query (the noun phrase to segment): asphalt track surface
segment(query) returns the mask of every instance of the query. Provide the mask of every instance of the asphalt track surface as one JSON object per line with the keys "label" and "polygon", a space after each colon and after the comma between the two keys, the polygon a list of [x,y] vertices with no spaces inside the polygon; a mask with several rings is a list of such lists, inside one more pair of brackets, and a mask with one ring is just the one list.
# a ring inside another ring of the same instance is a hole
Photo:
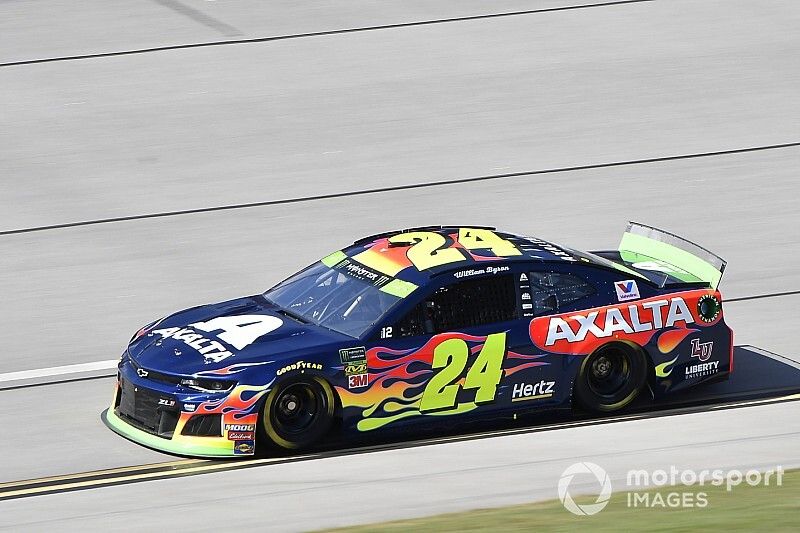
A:
{"label": "asphalt track surface", "polygon": [[[564,9],[580,2],[304,2],[210,2],[166,0],[116,3],[0,2],[0,318],[3,324],[0,374],[114,359],[138,326],[176,309],[260,291],[294,270],[364,235],[391,228],[434,223],[488,224],[586,248],[613,248],[628,218],[663,227],[709,247],[730,261],[722,286],[736,341],[800,360],[795,338],[800,300],[800,216],[797,209],[800,144],[800,5],[790,1],[651,1]],[[628,469],[800,466],[800,424],[796,401],[772,402],[594,424],[324,457],[0,501],[0,527],[12,530],[160,527],[211,529],[223,525],[298,530],[368,522],[553,498],[562,469],[577,461],[596,461],[618,481]],[[177,460],[124,441],[105,428],[99,417],[111,397],[111,379],[96,379],[0,389],[0,419],[7,430],[0,444],[0,483],[157,463]]]}

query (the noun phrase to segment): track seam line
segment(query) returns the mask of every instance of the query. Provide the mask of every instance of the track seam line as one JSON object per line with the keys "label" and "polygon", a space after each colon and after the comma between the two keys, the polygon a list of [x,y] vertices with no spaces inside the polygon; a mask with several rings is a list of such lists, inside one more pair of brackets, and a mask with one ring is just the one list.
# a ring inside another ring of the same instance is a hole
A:
{"label": "track seam line", "polygon": [[725,299],[725,302],[736,302],[753,300],[771,298],[785,296],[797,295],[800,294],[800,290],[795,290],[793,291],[789,291],[748,296],[739,297],[733,298],[729,298]]}
{"label": "track seam line", "polygon": [[564,11],[653,2],[657,0],[620,0],[615,1],[529,10],[445,18],[438,19],[340,29],[311,32],[245,39],[234,39],[196,43],[162,46],[120,51],[34,59],[0,63],[0,68],[44,63],[92,59],[150,53],[164,51],[231,45],[248,44],[316,37],[330,36],[343,34],[395,29],[498,18],[539,14]]}
{"label": "track seam line", "polygon": [[796,147],[800,146],[800,142],[785,143],[697,153],[582,165],[500,174],[487,175],[394,186],[390,186],[368,189],[301,197],[198,208],[105,218],[0,231],[0,236],[4,236],[119,222],[171,217],[175,216],[290,204],[401,191],[522,177],[627,166],[664,162],[741,154]]}

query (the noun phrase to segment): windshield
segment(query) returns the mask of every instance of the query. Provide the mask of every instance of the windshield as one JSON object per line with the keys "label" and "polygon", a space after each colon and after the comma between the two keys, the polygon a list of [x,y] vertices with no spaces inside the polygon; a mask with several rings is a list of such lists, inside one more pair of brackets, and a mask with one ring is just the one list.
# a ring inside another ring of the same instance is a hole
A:
{"label": "windshield", "polygon": [[333,269],[321,263],[316,263],[286,280],[264,293],[266,298],[288,312],[313,323],[353,337],[359,337],[384,316],[388,310],[400,301],[399,297],[380,290],[377,286],[357,277],[346,269]]}

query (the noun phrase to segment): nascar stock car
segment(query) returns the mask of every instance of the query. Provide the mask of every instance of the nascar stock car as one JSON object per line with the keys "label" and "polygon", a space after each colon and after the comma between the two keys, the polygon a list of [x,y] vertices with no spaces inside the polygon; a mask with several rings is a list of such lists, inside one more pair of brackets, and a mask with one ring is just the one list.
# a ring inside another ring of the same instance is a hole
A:
{"label": "nascar stock car", "polygon": [[133,336],[119,363],[117,386],[105,422],[117,433],[149,447],[178,454],[211,457],[252,455],[258,446],[289,449],[303,449],[337,436],[344,437],[398,428],[404,431],[442,422],[497,418],[557,407],[607,413],[625,408],[643,390],[656,398],[729,375],[733,367],[733,331],[724,323],[721,294],[716,290],[726,263],[705,249],[669,233],[630,222],[617,251],[583,252],[541,240],[481,227],[435,226],[389,232],[364,238],[298,272],[262,294],[181,311],[143,327]]}

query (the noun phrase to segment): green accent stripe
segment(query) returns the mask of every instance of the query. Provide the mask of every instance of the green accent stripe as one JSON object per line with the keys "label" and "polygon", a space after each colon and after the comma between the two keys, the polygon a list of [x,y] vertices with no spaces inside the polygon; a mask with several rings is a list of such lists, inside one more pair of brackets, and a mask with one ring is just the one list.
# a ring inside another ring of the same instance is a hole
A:
{"label": "green accent stripe", "polygon": [[[222,457],[235,456],[232,447],[228,450],[217,447],[200,445],[192,443],[180,442],[180,436],[177,441],[161,438],[138,429],[125,422],[116,415],[113,408],[109,408],[106,413],[105,420],[109,428],[126,438],[143,445],[159,450],[175,454],[206,457]],[[236,457],[245,457],[243,454]]]}
{"label": "green accent stripe", "polygon": [[341,251],[336,251],[325,257],[321,261],[324,265],[332,268],[343,260],[347,258],[346,254]]}
{"label": "green accent stripe", "polygon": [[642,274],[630,268],[625,265],[615,262],[613,262],[614,268],[629,275],[634,276],[639,279],[643,279],[647,280],[648,278]]}
{"label": "green accent stripe", "polygon": [[405,298],[419,287],[412,283],[397,279],[394,279],[380,289],[382,291],[400,298]]}
{"label": "green accent stripe", "polygon": [[686,251],[666,243],[631,233],[625,233],[618,248],[621,252],[625,251],[643,255],[672,265],[693,275],[702,280],[710,283],[715,290],[723,274],[709,263]]}
{"label": "green accent stripe", "polygon": [[667,367],[668,367],[676,362],[679,356],[676,357],[669,361],[660,364],[655,367],[655,372],[656,376],[660,378],[665,378],[669,376],[674,368],[670,368],[667,371]]}

